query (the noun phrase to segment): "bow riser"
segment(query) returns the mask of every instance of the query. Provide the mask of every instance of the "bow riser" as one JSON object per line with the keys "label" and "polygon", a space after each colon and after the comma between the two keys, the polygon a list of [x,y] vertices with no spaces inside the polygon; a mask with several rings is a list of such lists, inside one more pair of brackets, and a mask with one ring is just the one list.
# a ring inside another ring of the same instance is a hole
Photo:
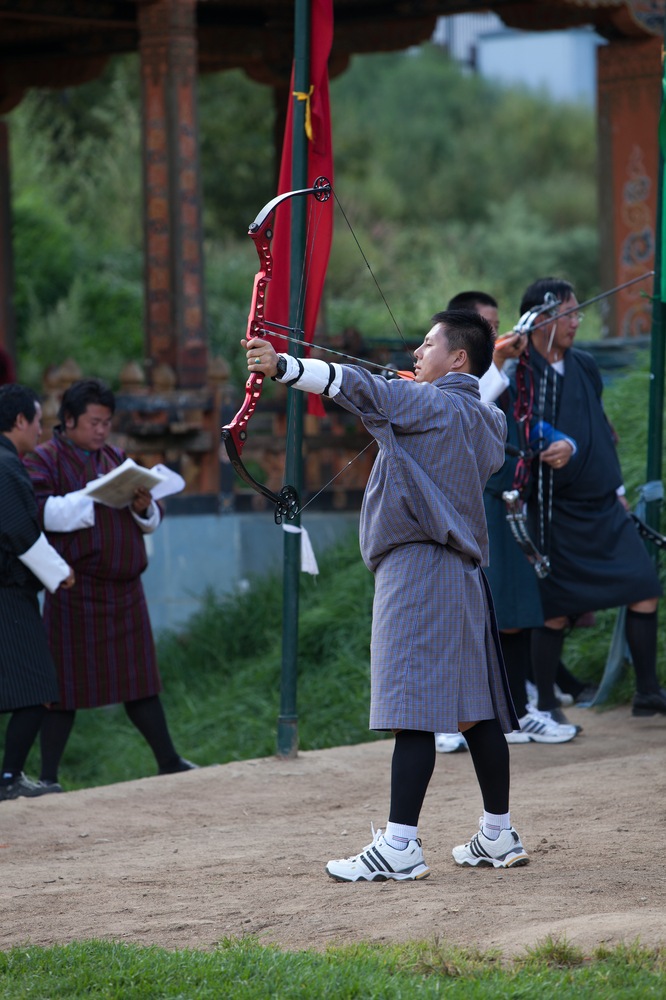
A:
{"label": "bow riser", "polygon": [[[272,277],[273,263],[271,248],[275,210],[280,203],[297,195],[313,195],[316,201],[325,202],[331,197],[332,189],[329,180],[320,176],[310,188],[289,192],[279,195],[266,205],[249,227],[248,232],[256,247],[260,262],[260,269],[254,278],[253,291],[246,332],[246,340],[263,337],[265,333],[265,302],[268,285]],[[256,481],[242,463],[241,455],[248,436],[247,426],[255,410],[261,395],[264,375],[261,371],[249,375],[245,385],[245,398],[238,412],[231,422],[221,428],[221,435],[229,460],[237,474],[251,487],[275,505],[275,520],[279,525],[284,517],[291,521],[299,514],[300,500],[294,487],[286,484],[278,495]]]}
{"label": "bow riser", "polygon": [[[255,244],[260,260],[261,266],[254,280],[252,297],[246,331],[246,340],[263,336],[266,292],[272,276],[271,240],[273,235],[272,222],[274,211],[265,218],[263,227],[255,232],[251,226],[248,232]],[[254,413],[262,391],[264,373],[250,373],[245,385],[245,398],[236,416],[221,432],[225,443],[230,435],[236,451],[235,463],[239,463],[247,435],[247,425]],[[239,464],[235,464],[236,471],[239,471]],[[229,455],[233,465],[235,460]]]}

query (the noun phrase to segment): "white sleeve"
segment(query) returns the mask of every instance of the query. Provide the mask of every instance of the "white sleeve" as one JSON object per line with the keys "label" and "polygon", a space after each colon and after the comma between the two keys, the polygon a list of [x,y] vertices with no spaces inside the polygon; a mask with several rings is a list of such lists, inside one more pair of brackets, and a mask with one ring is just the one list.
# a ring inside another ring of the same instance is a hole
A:
{"label": "white sleeve", "polygon": [[339,393],[342,380],[342,366],[325,362],[317,359],[298,359],[289,355],[283,354],[287,364],[287,369],[285,375],[277,381],[300,390],[333,397]]}
{"label": "white sleeve", "polygon": [[38,578],[51,593],[55,592],[63,581],[69,576],[70,568],[55,549],[49,543],[42,532],[37,541],[25,552],[18,556],[19,560]]}
{"label": "white sleeve", "polygon": [[61,496],[53,496],[48,498],[45,505],[43,517],[45,530],[56,532],[69,532],[80,529],[94,526],[95,522],[94,500],[86,495],[84,490],[78,490]]}
{"label": "white sleeve", "polygon": [[157,503],[152,503],[147,509],[148,513],[148,517],[143,517],[132,510],[131,505],[129,509],[135,521],[144,533],[147,534],[154,532],[161,522],[161,512]]}
{"label": "white sleeve", "polygon": [[509,378],[493,362],[488,370],[479,380],[479,387],[482,401],[487,403],[494,402],[510,384]]}

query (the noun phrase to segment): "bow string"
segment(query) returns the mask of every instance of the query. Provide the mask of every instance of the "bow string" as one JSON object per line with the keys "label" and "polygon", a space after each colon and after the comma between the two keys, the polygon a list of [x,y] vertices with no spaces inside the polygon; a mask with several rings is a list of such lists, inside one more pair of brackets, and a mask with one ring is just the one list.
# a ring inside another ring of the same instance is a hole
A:
{"label": "bow string", "polygon": [[[293,197],[312,195],[317,202],[327,202],[334,192],[328,179],[321,176],[308,188],[287,192],[277,196],[264,206],[248,229],[248,234],[255,243],[260,262],[260,268],[255,277],[245,339],[267,336],[307,347],[318,346],[304,339],[305,330],[275,322],[265,316],[265,303],[268,286],[273,273],[273,258],[271,249],[275,211],[282,202]],[[280,525],[284,517],[291,521],[315,499],[347,468],[375,442],[372,441],[326,484],[302,508],[296,488],[286,483],[278,494],[254,478],[242,461],[242,452],[248,437],[247,427],[259,401],[265,376],[260,372],[252,372],[245,383],[245,397],[237,413],[231,421],[221,429],[221,435],[230,462],[235,471],[248,485],[275,505],[275,522]],[[327,347],[321,347],[325,352],[380,370],[385,376],[409,380],[414,380],[414,371],[398,370]],[[336,201],[361,253],[406,349],[406,341],[373,272],[369,262],[336,195]]]}

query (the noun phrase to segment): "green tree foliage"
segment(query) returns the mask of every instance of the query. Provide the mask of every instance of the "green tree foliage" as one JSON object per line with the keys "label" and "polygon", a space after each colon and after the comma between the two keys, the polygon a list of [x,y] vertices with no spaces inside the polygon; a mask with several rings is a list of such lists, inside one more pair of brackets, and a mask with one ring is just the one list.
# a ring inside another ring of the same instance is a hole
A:
{"label": "green tree foliage", "polygon": [[[504,90],[477,77],[467,76],[438,49],[426,45],[417,52],[358,57],[332,87],[336,185],[347,214],[405,331],[411,336],[462,287],[483,287],[498,297],[508,317],[512,316],[524,287],[537,276],[553,272],[573,279],[582,296],[597,291],[598,258],[594,123],[591,110],[553,103],[518,90]],[[375,300],[353,253],[345,247],[343,268],[331,267],[328,291],[341,325],[351,324],[361,296],[368,302],[362,313],[369,336],[387,330],[387,314]]]}
{"label": "green tree foliage", "polygon": [[[338,217],[324,304],[330,334],[355,325],[367,339],[398,335],[355,244],[357,238],[406,338],[418,338],[431,314],[464,286],[484,287],[498,297],[509,322],[525,285],[543,273],[557,273],[574,280],[582,296],[597,290],[595,138],[592,112],[578,107],[556,105],[518,90],[504,90],[463,72],[439,50],[428,45],[414,52],[357,57],[331,85],[337,194],[355,233]],[[73,354],[86,371],[115,378],[123,361],[143,356],[142,309],[143,305],[140,83],[137,57],[112,60],[101,79],[71,90],[31,93],[11,115],[16,300],[21,377],[38,385],[43,368]],[[246,235],[248,224],[275,191],[274,110],[272,91],[247,79],[239,70],[200,78],[199,97],[208,329],[212,350],[233,359],[246,316],[257,255]]]}

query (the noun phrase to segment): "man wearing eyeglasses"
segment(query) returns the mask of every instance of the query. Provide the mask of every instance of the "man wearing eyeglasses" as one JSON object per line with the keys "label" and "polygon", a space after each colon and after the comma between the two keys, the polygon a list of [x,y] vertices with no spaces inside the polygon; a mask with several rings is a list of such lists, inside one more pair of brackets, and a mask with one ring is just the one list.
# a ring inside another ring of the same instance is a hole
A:
{"label": "man wearing eyeglasses", "polygon": [[602,379],[592,355],[573,347],[580,320],[574,288],[568,281],[544,277],[526,288],[520,307],[521,315],[544,302],[550,292],[559,304],[535,325],[531,335],[528,364],[533,402],[532,427],[539,422],[551,432],[534,460],[528,508],[537,545],[550,556],[551,572],[539,584],[545,620],[543,627],[532,631],[532,657],[539,696],[538,709],[558,713],[554,682],[564,640],[564,631],[570,621],[591,610],[627,606],[626,637],[637,680],[632,709],[634,716],[666,715],[666,692],[660,688],[656,672],[657,638],[657,607],[661,589],[655,568],[628,513],[614,436],[602,406]]}

